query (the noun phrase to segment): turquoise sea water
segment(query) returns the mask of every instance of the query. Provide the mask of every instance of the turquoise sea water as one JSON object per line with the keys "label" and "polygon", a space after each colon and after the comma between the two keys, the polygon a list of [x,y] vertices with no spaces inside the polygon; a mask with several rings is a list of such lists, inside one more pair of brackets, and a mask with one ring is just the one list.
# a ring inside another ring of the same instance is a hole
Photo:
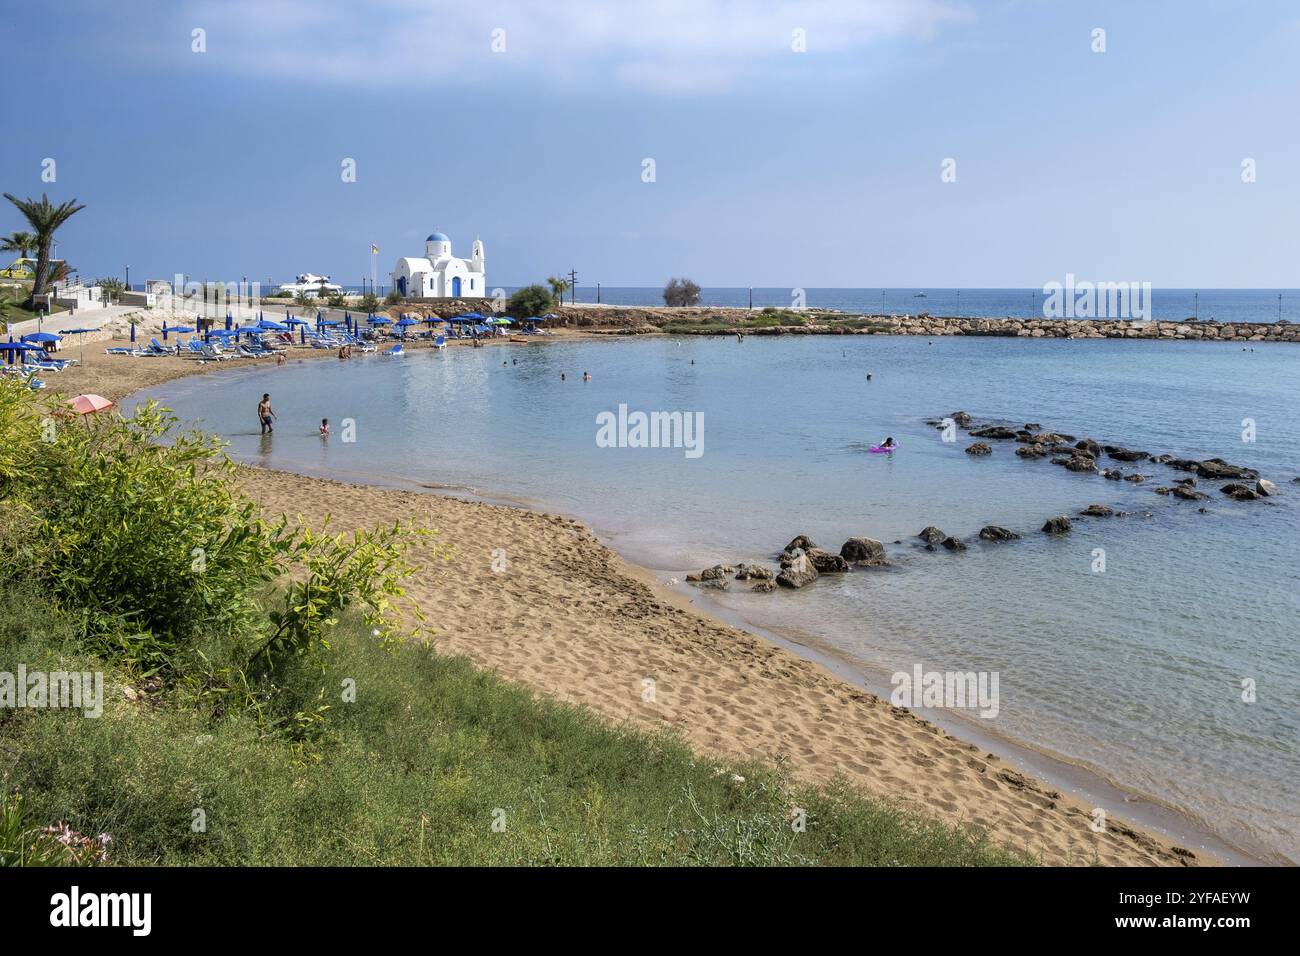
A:
{"label": "turquoise sea water", "polygon": [[[710,594],[724,612],[824,651],[876,683],[911,668],[999,672],[1000,712],[979,729],[1059,755],[1134,791],[1157,796],[1227,839],[1267,858],[1300,859],[1300,590],[1299,586],[1300,477],[1300,350],[1293,346],[1098,340],[1079,341],[855,336],[736,340],[724,338],[574,340],[549,343],[256,368],[174,382],[154,391],[181,415],[227,437],[237,459],[346,480],[410,483],[511,498],[581,517],[628,557],[676,576],[718,562],[765,561],[801,532],[834,551],[852,534],[885,540],[892,567],[824,577],[802,592]],[[1199,481],[1213,499],[1197,505],[1152,493],[1186,474],[1150,463],[1112,465],[1154,476],[1143,484],[1114,482],[1014,456],[1014,443],[995,442],[992,456],[974,459],[923,422],[965,408],[980,422],[1041,423],[1043,427],[1178,457],[1219,457],[1256,468],[1282,490],[1278,498],[1238,504],[1217,493],[1220,482]],[[624,404],[633,410],[703,413],[704,454],[692,459],[681,449],[598,447],[597,416]],[[1077,519],[1074,534],[1055,540],[1037,531],[1045,519],[1095,502],[1135,513],[1125,518]],[[913,537],[931,523],[970,543],[963,553],[923,551]],[[259,438],[253,411],[262,392],[270,392],[280,419],[273,439]],[[1024,533],[1021,541],[992,546],[974,537],[989,522]],[[888,433],[902,446],[892,457],[866,451]],[[315,435],[322,416],[335,424],[329,443]],[[356,421],[356,442],[339,440],[348,418]],[[1256,701],[1242,701],[1242,681],[1254,681]],[[1255,441],[1242,441],[1245,418],[1255,422]],[[1096,549],[1105,551],[1105,572],[1095,573]]]}

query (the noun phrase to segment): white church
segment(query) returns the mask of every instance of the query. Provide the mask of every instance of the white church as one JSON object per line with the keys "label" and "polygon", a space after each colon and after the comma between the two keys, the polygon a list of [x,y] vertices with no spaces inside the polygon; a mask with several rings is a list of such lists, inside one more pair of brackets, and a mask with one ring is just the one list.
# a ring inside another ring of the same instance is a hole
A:
{"label": "white church", "polygon": [[436,298],[485,297],[487,293],[483,242],[478,239],[474,241],[470,260],[452,257],[451,240],[444,234],[435,232],[427,237],[425,255],[421,258],[404,257],[397,260],[395,268],[391,274],[392,288],[404,297],[419,298]]}

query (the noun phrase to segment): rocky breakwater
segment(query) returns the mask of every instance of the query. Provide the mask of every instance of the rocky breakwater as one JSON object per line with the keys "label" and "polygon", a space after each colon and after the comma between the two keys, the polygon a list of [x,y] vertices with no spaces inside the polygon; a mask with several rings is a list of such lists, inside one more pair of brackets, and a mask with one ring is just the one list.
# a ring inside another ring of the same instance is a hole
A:
{"label": "rocky breakwater", "polygon": [[[771,324],[763,322],[766,313],[744,309],[707,307],[686,308],[569,306],[558,309],[559,319],[551,324],[593,331],[639,332],[652,331],[671,324],[676,332],[697,324],[702,334],[731,335],[741,330],[747,335],[814,335],[879,334],[935,337],[948,336],[1089,339],[1155,339],[1188,341],[1267,342],[1300,342],[1300,326],[1286,322],[1224,323],[1209,321],[1168,321],[1121,319],[1082,319],[965,317],[920,315],[868,315],[811,310],[781,310]],[[787,320],[797,314],[798,323]]]}

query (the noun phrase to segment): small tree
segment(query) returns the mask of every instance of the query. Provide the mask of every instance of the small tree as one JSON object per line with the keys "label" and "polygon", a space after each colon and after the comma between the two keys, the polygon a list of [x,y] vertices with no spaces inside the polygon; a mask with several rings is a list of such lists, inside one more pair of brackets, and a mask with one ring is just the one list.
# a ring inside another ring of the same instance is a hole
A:
{"label": "small tree", "polygon": [[545,287],[539,284],[534,284],[518,290],[512,294],[507,303],[506,312],[514,318],[534,318],[545,314],[554,308],[555,304],[551,294]]}
{"label": "small tree", "polygon": [[391,290],[386,296],[384,302],[389,305],[397,305],[403,301],[403,296],[395,290]]}
{"label": "small tree", "polygon": [[562,277],[551,276],[546,280],[551,289],[553,299],[562,305],[564,293],[570,286],[570,282]]}
{"label": "small tree", "polygon": [[685,307],[698,305],[700,298],[700,286],[690,279],[673,277],[669,281],[664,288],[663,297],[666,305],[672,307]]}
{"label": "small tree", "polygon": [[360,299],[358,303],[359,310],[369,313],[377,311],[380,307],[380,302],[377,296],[372,292],[366,292]]}
{"label": "small tree", "polygon": [[97,280],[96,285],[101,289],[101,294],[106,302],[118,299],[125,290],[124,284],[121,280],[114,278],[104,278]]}

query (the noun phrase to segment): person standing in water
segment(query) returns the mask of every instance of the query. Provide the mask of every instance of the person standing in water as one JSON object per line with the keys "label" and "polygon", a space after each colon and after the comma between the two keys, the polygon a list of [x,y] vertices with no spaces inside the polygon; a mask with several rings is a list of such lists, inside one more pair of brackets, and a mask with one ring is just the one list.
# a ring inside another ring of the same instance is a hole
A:
{"label": "person standing in water", "polygon": [[273,432],[273,420],[276,416],[272,408],[269,393],[264,393],[261,400],[258,405],[257,410],[258,417],[261,428],[261,434],[265,435]]}
{"label": "person standing in water", "polygon": [[319,433],[322,438],[328,438],[330,434],[330,427],[328,418],[323,418],[319,429]]}

